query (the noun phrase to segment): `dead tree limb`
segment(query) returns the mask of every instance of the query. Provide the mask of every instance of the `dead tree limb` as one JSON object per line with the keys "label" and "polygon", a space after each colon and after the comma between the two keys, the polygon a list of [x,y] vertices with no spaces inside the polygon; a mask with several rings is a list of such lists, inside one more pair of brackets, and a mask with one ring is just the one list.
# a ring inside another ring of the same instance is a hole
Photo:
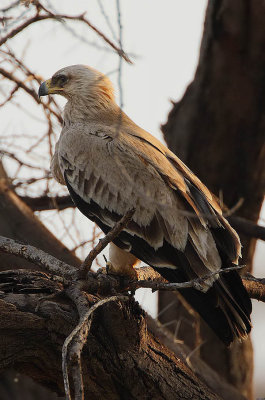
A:
{"label": "dead tree limb", "polygon": [[[82,354],[83,364],[82,368],[83,372],[85,398],[99,399],[103,398],[114,399],[120,398],[133,399],[142,399],[144,395],[156,399],[169,399],[184,398],[201,400],[202,398],[211,400],[220,398],[199,381],[187,366],[177,358],[156,339],[148,333],[143,312],[131,297],[126,303],[109,302],[93,312],[93,318],[84,350]],[[40,300],[40,293],[36,290],[43,286],[40,282],[41,278],[33,272],[38,281],[38,287],[33,283],[28,274],[28,281],[24,279],[19,284],[17,280],[9,281],[9,288],[1,286],[0,315],[1,313],[0,341],[6,345],[0,347],[0,370],[4,369],[13,364],[17,370],[25,370],[39,382],[44,384],[61,395],[64,393],[61,366],[61,348],[65,339],[76,324],[78,319],[74,305],[62,292],[57,299]],[[91,307],[101,299],[90,294],[86,297]],[[58,293],[58,286],[62,283],[54,282],[51,278],[50,287],[54,284],[54,294]],[[48,275],[41,273],[46,280]],[[17,270],[17,278],[21,274]],[[30,295],[28,284],[32,291]],[[5,335],[8,329],[9,335]]]}

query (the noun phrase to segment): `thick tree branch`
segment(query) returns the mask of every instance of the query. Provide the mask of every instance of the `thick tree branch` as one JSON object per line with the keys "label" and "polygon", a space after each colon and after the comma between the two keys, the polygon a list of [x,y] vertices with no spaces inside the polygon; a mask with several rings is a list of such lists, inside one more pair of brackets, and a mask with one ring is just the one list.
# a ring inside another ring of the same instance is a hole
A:
{"label": "thick tree branch", "polygon": [[228,219],[228,220],[236,231],[247,236],[247,237],[259,239],[265,241],[265,227],[254,223],[254,222],[238,216],[233,215],[226,218]]}
{"label": "thick tree branch", "polygon": [[249,275],[243,277],[243,282],[246,289],[247,290],[250,297],[259,301],[265,302],[265,279],[263,278],[257,278],[251,275],[252,274],[247,274]]}
{"label": "thick tree branch", "polygon": [[44,268],[49,272],[59,276],[67,278],[71,277],[76,273],[77,269],[54,257],[43,251],[32,246],[23,244],[16,241],[12,239],[0,236],[0,252],[15,255],[34,263],[38,266]]}
{"label": "thick tree branch", "polygon": [[57,209],[58,210],[63,210],[70,207],[75,207],[74,203],[69,195],[53,197],[50,197],[46,195],[42,195],[44,196],[36,197],[24,196],[20,196],[21,200],[25,202],[33,211],[40,211]]}
{"label": "thick tree branch", "polygon": [[[61,282],[54,281],[53,277],[41,272],[21,270],[22,271],[6,271],[1,273],[0,278],[1,285],[0,288],[2,299],[8,302],[7,305],[10,319],[14,325],[14,313],[19,313],[19,309],[26,310],[24,326],[26,330],[26,320],[30,324],[29,311],[43,318],[43,315],[50,323],[48,325],[49,333],[45,341],[46,350],[42,355],[41,345],[39,349],[36,344],[35,356],[37,355],[34,360],[27,360],[31,365],[30,371],[35,371],[37,357],[50,356],[50,348],[47,342],[47,338],[57,337],[56,329],[61,329],[61,333],[66,331],[70,332],[69,321],[74,318],[75,312],[69,313],[69,305],[65,308],[67,303],[63,303],[64,296],[60,295],[60,302],[56,303],[56,297],[50,298],[49,296],[41,301],[34,297],[37,293],[42,294],[61,294],[63,287]],[[226,384],[216,379],[213,371],[205,369],[205,365],[201,365],[202,361],[193,356],[188,358],[190,351],[184,346],[175,342],[173,338],[168,337],[169,333],[160,328],[155,326],[154,322],[148,319],[148,326],[150,326],[152,332],[160,337],[170,349],[174,351],[179,358],[185,362],[189,360],[193,369],[207,382],[210,381],[212,389],[217,393],[222,393],[224,399],[239,399],[243,400],[243,396],[241,396]],[[45,370],[43,376],[40,370],[34,378],[42,381],[47,379],[47,375],[51,374],[48,381],[50,386],[56,380],[57,391],[62,390],[62,386],[60,369],[60,363],[57,359],[57,366],[58,370],[53,374],[49,371],[54,367],[54,362],[49,364],[48,369],[46,369],[47,360],[43,359],[41,364]],[[150,266],[137,270],[139,279],[162,279]],[[101,278],[106,281],[110,281],[111,286],[115,280],[122,289],[122,284],[119,277],[102,275]],[[87,346],[85,346],[83,357],[87,360],[83,367],[85,372],[87,368],[87,363],[93,363],[93,357],[95,358],[95,351],[91,357],[87,357]],[[38,330],[34,324],[33,336],[27,336],[31,347],[34,334],[39,337]],[[80,301],[79,310],[80,315],[86,309],[86,305]],[[2,321],[6,321],[3,312],[3,304],[0,300],[0,310]],[[89,295],[85,302],[94,302],[99,301]],[[23,315],[19,314],[20,333],[23,338],[23,329],[21,329],[21,318]],[[85,389],[90,375],[84,374]],[[76,303],[75,295],[81,295],[75,291],[71,295],[73,301]],[[21,346],[18,345],[17,357],[21,358]],[[4,367],[0,348],[0,369]],[[104,320],[101,315],[100,319],[93,320],[93,324]],[[6,325],[0,327],[0,338]],[[118,321],[109,319],[111,326]],[[68,315],[67,320],[62,323],[61,320],[66,318],[66,309]],[[10,304],[16,304],[16,308],[10,309]],[[59,347],[57,350],[57,357],[60,358]],[[97,325],[94,330],[98,338]],[[91,332],[90,332],[88,340],[91,341]],[[94,346],[93,340],[89,347]],[[115,344],[120,339],[115,338]],[[59,326],[64,326],[63,331]],[[103,379],[101,376],[95,379]],[[37,326],[40,327],[40,320]],[[69,320],[69,315],[73,316]],[[50,359],[55,359],[53,355]],[[111,373],[115,373],[115,368]],[[125,363],[125,369],[128,365]],[[159,398],[168,398],[162,396]],[[37,303],[37,307],[33,305]],[[248,280],[253,278],[248,277]],[[14,355],[12,360],[14,361]]]}
{"label": "thick tree branch", "polygon": [[[212,400],[221,399],[212,393],[204,384],[200,382],[186,365],[177,358],[147,331],[143,313],[131,297],[126,303],[119,303],[113,298],[102,300],[88,293],[86,300],[91,308],[83,317],[83,321],[93,313],[93,318],[89,325],[85,324],[88,329],[87,345],[85,345],[82,355],[84,362],[82,368],[85,398],[114,400],[118,398],[135,399],[142,399],[144,393],[156,400],[167,399],[183,398],[197,400],[205,399]],[[41,275],[46,283],[47,275],[43,273],[37,274],[31,271],[11,271],[9,277],[7,271],[1,275],[1,283],[5,278],[6,286],[1,285],[0,315],[1,315],[0,340],[5,342],[5,346],[0,346],[0,370],[6,368],[12,364],[17,370],[25,369],[38,381],[55,390],[61,395],[63,394],[63,382],[61,370],[61,349],[63,342],[76,324],[77,316],[75,307],[65,296],[62,292],[55,297],[40,300],[38,291],[42,286]],[[57,293],[61,283],[55,282],[50,276],[50,290]],[[80,309],[85,310],[87,306],[83,303]],[[84,340],[82,336],[79,348]],[[10,331],[7,338],[6,330]]]}
{"label": "thick tree branch", "polygon": [[[210,277],[221,273],[225,273],[242,267],[235,266],[209,274],[204,277],[181,283],[168,283],[150,267],[136,269],[137,273],[137,280],[133,280],[128,277],[124,277],[121,281],[119,277],[111,275],[101,274],[90,272],[86,275],[86,280],[82,281],[82,290],[86,290],[89,293],[98,293],[111,294],[114,292],[119,293],[130,290],[133,291],[139,288],[149,288],[154,291],[161,290],[175,291],[179,289],[183,289],[192,287],[201,291],[202,287],[201,284]],[[58,277],[63,277],[68,284],[79,276],[77,269],[34,247],[19,243],[11,239],[0,236],[0,252],[16,255],[32,262]],[[243,281],[245,286],[249,293],[250,297],[263,301],[265,294],[265,285],[264,280],[256,278],[248,275]],[[4,271],[0,273],[0,278],[5,276],[10,272]],[[110,243],[111,237],[107,237],[106,243]],[[116,226],[121,228],[122,220]],[[100,253],[97,251],[95,257]]]}

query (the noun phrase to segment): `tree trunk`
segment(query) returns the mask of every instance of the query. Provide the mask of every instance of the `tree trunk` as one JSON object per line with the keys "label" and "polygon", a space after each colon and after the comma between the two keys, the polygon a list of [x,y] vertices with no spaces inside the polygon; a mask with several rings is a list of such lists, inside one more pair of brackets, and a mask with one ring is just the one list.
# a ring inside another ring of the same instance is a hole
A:
{"label": "tree trunk", "polygon": [[[174,105],[167,122],[162,128],[166,140],[169,146],[209,188],[217,196],[221,194],[227,207],[232,208],[243,198],[243,205],[237,209],[236,214],[257,223],[264,196],[265,178],[264,162],[265,158],[264,134],[265,128],[265,55],[264,51],[265,41],[264,18],[265,6],[262,0],[236,0],[232,2],[225,0],[212,0],[208,5],[198,67],[194,80],[190,85],[181,101]],[[200,349],[201,355],[206,361],[250,399],[252,395],[252,355],[251,344],[249,340],[242,343],[236,343],[226,351],[205,324],[200,323],[200,332],[188,339],[195,345],[205,342]],[[256,240],[250,240],[245,235],[240,235],[243,246],[243,263],[247,263],[250,269],[252,264]],[[166,313],[161,320],[165,323],[177,318],[187,311],[177,311],[172,309],[171,315]],[[162,293],[159,299],[160,310],[164,308],[174,296]],[[180,337],[190,336],[190,329],[184,326]]]}

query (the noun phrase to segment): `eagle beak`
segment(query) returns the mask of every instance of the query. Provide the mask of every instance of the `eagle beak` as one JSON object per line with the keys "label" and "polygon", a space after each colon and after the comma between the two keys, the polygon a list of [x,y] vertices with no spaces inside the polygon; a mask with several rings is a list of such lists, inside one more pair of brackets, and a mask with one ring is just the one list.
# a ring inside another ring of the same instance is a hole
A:
{"label": "eagle beak", "polygon": [[39,97],[49,95],[47,94],[51,94],[50,93],[51,80],[50,79],[42,83],[41,84],[39,88],[38,95]]}
{"label": "eagle beak", "polygon": [[39,88],[38,95],[39,97],[44,96],[51,94],[59,94],[65,90],[61,87],[55,86],[52,85],[52,80],[50,79],[41,84]]}

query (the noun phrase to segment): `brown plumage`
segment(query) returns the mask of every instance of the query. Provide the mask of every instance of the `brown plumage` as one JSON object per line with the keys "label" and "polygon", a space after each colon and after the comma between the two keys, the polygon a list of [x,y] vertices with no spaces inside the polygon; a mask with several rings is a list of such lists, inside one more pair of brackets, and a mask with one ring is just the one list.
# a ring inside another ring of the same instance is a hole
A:
{"label": "brown plumage", "polygon": [[[54,177],[62,184],[66,184],[75,203],[84,215],[96,222],[106,234],[130,208],[137,208],[133,218],[126,228],[115,240],[110,252],[110,261],[116,273],[127,273],[138,258],[150,265],[171,282],[179,282],[206,275],[237,263],[241,253],[241,244],[237,234],[222,215],[221,209],[211,193],[191,171],[168,149],[154,137],[136,125],[116,104],[111,83],[106,76],[88,67],[77,65],[65,68],[55,73],[51,80],[44,82],[40,87],[39,94],[44,95],[56,93],[64,96],[68,100],[64,113],[64,124],[61,135],[56,147],[51,166]],[[205,279],[203,290],[185,289],[180,292],[201,315],[223,341],[228,344],[236,337],[244,337],[250,330],[251,303],[237,272],[233,271]]]}

